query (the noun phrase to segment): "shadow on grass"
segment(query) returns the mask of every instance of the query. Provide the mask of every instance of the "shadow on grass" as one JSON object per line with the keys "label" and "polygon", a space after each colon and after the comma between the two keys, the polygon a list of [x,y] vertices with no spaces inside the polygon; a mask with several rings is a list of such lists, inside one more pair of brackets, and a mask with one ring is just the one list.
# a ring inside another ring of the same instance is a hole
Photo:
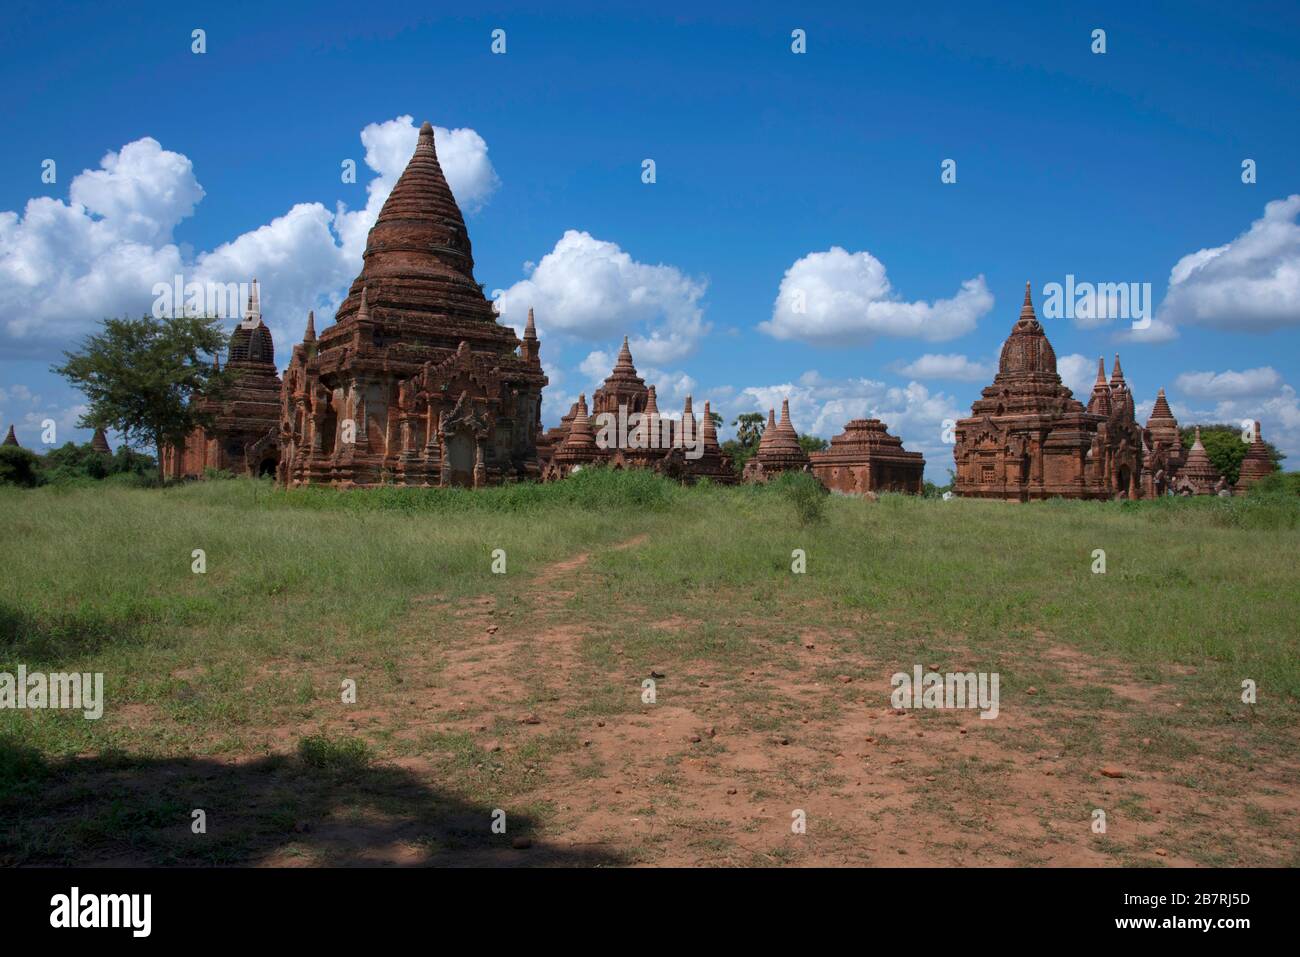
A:
{"label": "shadow on grass", "polygon": [[[618,856],[598,848],[557,847],[538,841],[525,850],[511,845],[520,838],[532,839],[537,820],[506,805],[508,834],[491,833],[493,808],[434,791],[407,769],[371,762],[361,745],[306,739],[295,757],[276,756],[230,762],[201,758],[157,759],[114,753],[49,762],[36,750],[10,738],[0,739],[0,865],[107,866],[321,865],[344,866],[606,866],[624,863]],[[206,834],[192,833],[195,809],[206,812]]]}
{"label": "shadow on grass", "polygon": [[138,631],[130,624],[112,621],[96,613],[73,610],[41,618],[37,618],[6,602],[0,600],[0,653],[22,661],[34,668],[39,665],[57,663],[71,657],[94,652],[110,644],[120,644],[135,639]]}

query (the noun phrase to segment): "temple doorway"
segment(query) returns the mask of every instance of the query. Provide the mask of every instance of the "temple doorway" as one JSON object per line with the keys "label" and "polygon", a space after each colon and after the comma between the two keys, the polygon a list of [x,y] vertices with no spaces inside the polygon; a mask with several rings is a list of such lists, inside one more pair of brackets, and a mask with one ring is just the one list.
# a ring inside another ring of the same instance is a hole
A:
{"label": "temple doorway", "polygon": [[473,487],[473,472],[475,461],[476,444],[472,435],[466,432],[458,432],[447,440],[446,446],[449,480],[450,485],[461,487]]}

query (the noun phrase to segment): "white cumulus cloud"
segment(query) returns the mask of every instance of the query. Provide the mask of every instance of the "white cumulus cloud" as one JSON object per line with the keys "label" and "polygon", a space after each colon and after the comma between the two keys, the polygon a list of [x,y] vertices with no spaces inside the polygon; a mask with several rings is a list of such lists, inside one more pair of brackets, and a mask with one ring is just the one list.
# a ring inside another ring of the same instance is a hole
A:
{"label": "white cumulus cloud", "polygon": [[1223,246],[1198,250],[1183,257],[1172,268],[1167,293],[1156,316],[1162,331],[1179,324],[1200,325],[1249,332],[1264,332],[1283,327],[1300,325],[1300,226],[1296,221],[1300,211],[1300,193],[1267,203],[1262,217],[1252,223],[1248,230]]}
{"label": "white cumulus cloud", "polygon": [[884,264],[868,252],[851,253],[837,246],[825,252],[813,252],[796,261],[783,275],[771,319],[758,327],[775,338],[824,345],[861,344],[876,336],[910,337],[933,341],[949,340],[973,330],[979,318],[990,311],[994,301],[982,275],[966,280],[953,298],[927,302],[902,300],[889,282]]}
{"label": "white cumulus cloud", "polygon": [[1211,371],[1181,373],[1176,380],[1176,388],[1191,399],[1227,400],[1231,399],[1254,398],[1276,394],[1283,384],[1282,378],[1276,370],[1268,366],[1240,371],[1229,370],[1219,373]]}
{"label": "white cumulus cloud", "polygon": [[605,340],[621,334],[631,335],[631,348],[638,361],[661,363],[675,362],[693,353],[700,339],[709,331],[701,302],[708,285],[702,280],[693,279],[672,265],[639,263],[615,243],[595,238],[587,232],[569,229],[537,263],[525,263],[526,278],[493,293],[502,320],[521,330],[529,308],[534,308],[539,336],[556,334],[576,340]]}
{"label": "white cumulus cloud", "polygon": [[[195,213],[205,195],[189,159],[146,136],[102,157],[98,169],[82,171],[70,181],[67,201],[46,197],[31,198],[22,212],[0,211],[0,343],[7,355],[52,357],[78,340],[107,315],[143,314],[152,308],[155,284],[172,284],[177,274],[188,282],[240,283],[255,277],[260,280],[264,315],[276,339],[280,361],[287,359],[289,345],[300,337],[308,308],[318,310],[318,327],[339,303],[349,281],[359,272],[366,234],[415,147],[418,132],[409,115],[367,126],[361,133],[366,165],[377,174],[367,185],[367,206],[350,212],[342,203],[300,202],[264,225],[192,257],[185,257],[171,238],[177,224]],[[436,146],[450,187],[467,212],[480,207],[499,185],[482,138],[475,130],[435,128]]]}
{"label": "white cumulus cloud", "polygon": [[903,375],[919,379],[940,379],[967,382],[990,382],[997,370],[995,364],[977,362],[964,355],[958,354],[931,354],[927,353],[910,362],[899,367],[898,372]]}

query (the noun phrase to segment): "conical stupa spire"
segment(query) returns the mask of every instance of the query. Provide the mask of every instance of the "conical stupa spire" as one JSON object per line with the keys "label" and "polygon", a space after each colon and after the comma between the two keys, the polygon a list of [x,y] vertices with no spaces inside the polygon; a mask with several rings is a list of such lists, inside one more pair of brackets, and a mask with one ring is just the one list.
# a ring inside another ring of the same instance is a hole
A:
{"label": "conical stupa spire", "polygon": [[1246,454],[1240,465],[1236,489],[1243,492],[1257,481],[1269,475],[1276,469],[1269,452],[1267,445],[1262,438],[1260,421],[1255,421],[1253,436]]}
{"label": "conical stupa spire", "polygon": [[2,444],[10,446],[18,446],[19,444],[16,438],[14,427],[11,423],[10,425],[7,434]]}
{"label": "conical stupa spire", "polygon": [[769,408],[769,417],[765,428],[760,438],[758,450],[763,451],[771,444],[776,432],[776,422],[774,409]]}
{"label": "conical stupa spire", "polygon": [[91,443],[92,449],[99,454],[107,455],[111,455],[112,451],[107,439],[105,431],[102,427],[97,427],[93,436]]}
{"label": "conical stupa spire", "polygon": [[649,416],[655,416],[659,415],[659,411],[657,407],[656,386],[650,385],[647,391],[647,401],[644,415]]}
{"label": "conical stupa spire", "polygon": [[314,311],[309,311],[308,318],[303,340],[304,343],[316,342],[316,334],[314,326]]}
{"label": "conical stupa spire", "polygon": [[1201,437],[1201,431],[1199,425],[1195,427],[1195,437],[1192,449],[1204,451],[1204,448]]}
{"label": "conical stupa spire", "polygon": [[531,306],[528,311],[524,339],[537,339],[534,314],[534,310]]}
{"label": "conical stupa spire", "polygon": [[705,452],[711,452],[719,449],[716,430],[712,417],[710,403],[707,399],[704,404],[704,413],[701,425],[701,435]]}
{"label": "conical stupa spire", "polygon": [[257,278],[252,278],[248,300],[244,316],[244,325],[249,326],[256,326],[261,322],[260,297]]}
{"label": "conical stupa spire", "polygon": [[1020,315],[1020,319],[1025,320],[1036,320],[1036,316],[1033,308],[1031,290],[1031,284],[1028,280],[1025,285],[1025,294]]}
{"label": "conical stupa spire", "polygon": [[369,320],[368,301],[368,287],[363,286],[361,292],[359,305],[357,315],[358,321],[364,322]]}
{"label": "conical stupa spire", "polygon": [[1108,415],[1112,412],[1111,389],[1106,380],[1104,361],[1104,357],[1099,357],[1097,375],[1087,407],[1087,411],[1094,414]]}
{"label": "conical stupa spire", "polygon": [[629,371],[635,374],[635,369],[632,356],[630,350],[628,337],[625,335],[616,361],[615,368],[616,371]]}
{"label": "conical stupa spire", "polygon": [[1148,421],[1159,419],[1173,419],[1173,414],[1168,404],[1164,389],[1160,387]]}
{"label": "conical stupa spire", "polygon": [[1111,379],[1111,384],[1114,385],[1124,382],[1124,377],[1120,362],[1120,354],[1116,353]]}
{"label": "conical stupa spire", "polygon": [[580,394],[577,409],[562,447],[565,451],[582,450],[594,450],[596,446],[595,436],[589,421],[587,404],[585,394]]}
{"label": "conical stupa spire", "polygon": [[785,397],[782,404],[782,411],[781,418],[777,427],[792,434],[796,432],[792,424],[789,411],[789,400]]}

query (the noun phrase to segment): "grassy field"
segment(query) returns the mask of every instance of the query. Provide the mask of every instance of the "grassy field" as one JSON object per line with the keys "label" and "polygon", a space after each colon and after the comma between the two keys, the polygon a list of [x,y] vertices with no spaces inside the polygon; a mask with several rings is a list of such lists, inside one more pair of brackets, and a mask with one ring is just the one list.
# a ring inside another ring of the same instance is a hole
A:
{"label": "grassy field", "polygon": [[[106,705],[99,721],[68,711],[0,710],[0,863],[322,864],[1300,864],[1300,638],[1300,499],[1283,497],[1031,505],[886,496],[877,502],[811,496],[796,486],[684,489],[642,473],[586,472],[563,484],[469,491],[279,492],[263,482],[215,481],[159,490],[102,487],[0,491],[0,670],[103,672]],[[890,675],[916,667],[1000,674],[1001,714],[989,722],[966,710],[892,711]],[[1245,679],[1257,684],[1258,703],[1241,702]],[[194,549],[204,550],[206,573],[193,572]],[[505,551],[505,574],[492,573],[496,549]],[[806,572],[791,571],[795,549],[806,555]],[[207,833],[190,826],[202,809]]]}

